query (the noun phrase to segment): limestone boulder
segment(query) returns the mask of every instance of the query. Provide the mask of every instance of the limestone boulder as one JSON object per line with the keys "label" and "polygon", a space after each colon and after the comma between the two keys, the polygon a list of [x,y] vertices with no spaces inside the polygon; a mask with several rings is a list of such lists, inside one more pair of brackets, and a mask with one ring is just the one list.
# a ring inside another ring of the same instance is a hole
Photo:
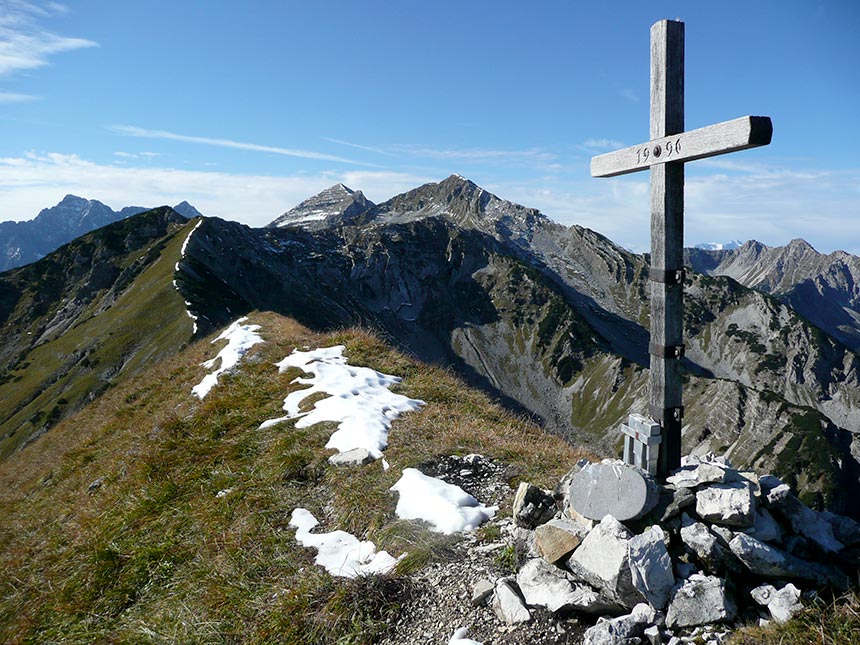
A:
{"label": "limestone boulder", "polygon": [[699,463],[683,466],[665,480],[677,488],[695,488],[701,485],[715,483],[722,483],[726,481],[726,468],[718,464],[710,462],[699,462]]}
{"label": "limestone boulder", "polygon": [[644,602],[633,607],[632,613],[607,620],[601,619],[593,626],[587,629],[583,636],[583,645],[631,645],[640,643],[645,631],[656,619],[656,611]]}
{"label": "limestone boulder", "polygon": [[666,535],[660,527],[655,525],[646,530],[642,534],[632,537],[628,542],[628,556],[633,585],[646,600],[649,605],[658,610],[665,609],[671,591],[675,583],[672,562],[666,544]]}
{"label": "limestone boulder", "polygon": [[789,583],[778,589],[769,584],[764,584],[752,590],[750,594],[754,601],[768,609],[772,619],[779,623],[785,623],[796,613],[804,608],[800,600],[801,591],[794,585]]}
{"label": "limestone boulder", "polygon": [[631,608],[645,599],[634,586],[629,558],[629,540],[633,537],[629,530],[611,515],[607,515],[586,537],[566,562],[568,566],[575,576],[598,590],[609,599],[627,608]]}
{"label": "limestone boulder", "polygon": [[759,478],[759,484],[761,488],[761,498],[765,506],[772,508],[779,508],[791,494],[790,487],[778,478],[772,475],[764,475]]}
{"label": "limestone boulder", "polygon": [[754,526],[755,518],[755,503],[750,486],[744,482],[735,482],[727,484],[716,484],[710,485],[696,493],[696,513],[704,520],[729,526],[746,527]]}
{"label": "limestone boulder", "polygon": [[485,579],[481,579],[474,584],[472,589],[471,604],[476,607],[484,605],[493,593],[496,586],[490,581]]}
{"label": "limestone boulder", "polygon": [[496,584],[493,596],[492,607],[495,613],[500,620],[509,625],[531,621],[531,614],[526,606],[517,589],[512,581],[504,578],[499,580]]}
{"label": "limestone boulder", "polygon": [[622,609],[616,604],[605,599],[587,585],[582,583],[569,573],[549,563],[542,558],[535,558],[527,561],[517,574],[516,581],[526,604],[531,607],[542,607],[554,613],[559,612],[578,611],[591,614],[618,613]]}
{"label": "limestone boulder", "polygon": [[819,513],[820,517],[829,523],[836,538],[838,540],[846,546],[853,546],[860,545],[860,523],[848,517],[830,512],[826,511]]}
{"label": "limestone boulder", "polygon": [[719,577],[694,574],[675,589],[669,604],[666,617],[666,625],[671,629],[723,622],[731,622],[737,614],[737,607],[731,596],[727,593],[725,581]]}
{"label": "limestone boulder", "polygon": [[763,542],[774,543],[781,542],[783,534],[781,528],[777,522],[766,508],[762,507],[756,509],[756,515],[754,525],[749,528],[744,530],[745,533]]}
{"label": "limestone boulder", "polygon": [[680,530],[680,536],[686,550],[700,562],[704,570],[711,574],[721,573],[728,568],[735,570],[739,569],[736,559],[718,537],[704,523],[695,521],[689,515],[684,515],[682,519],[682,526]]}
{"label": "limestone boulder", "polygon": [[835,553],[841,551],[845,546],[835,537],[831,523],[825,517],[805,505],[793,494],[788,494],[779,508],[779,512],[789,521],[793,530],[815,544],[826,553]]}
{"label": "limestone boulder", "polygon": [[355,467],[364,465],[373,462],[375,459],[371,453],[365,448],[357,448],[344,452],[335,454],[329,457],[328,462],[335,466],[350,466]]}
{"label": "limestone boulder", "polygon": [[766,577],[797,577],[798,572],[790,555],[783,551],[758,540],[744,533],[737,533],[729,545],[732,552],[752,573]]}

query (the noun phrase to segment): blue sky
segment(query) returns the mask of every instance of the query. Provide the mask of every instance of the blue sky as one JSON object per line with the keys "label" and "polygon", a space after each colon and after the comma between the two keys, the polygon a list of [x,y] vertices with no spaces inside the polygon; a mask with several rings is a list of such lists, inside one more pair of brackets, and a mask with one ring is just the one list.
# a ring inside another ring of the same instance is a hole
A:
{"label": "blue sky", "polygon": [[686,123],[688,130],[748,114],[772,116],[775,134],[771,146],[687,164],[686,243],[754,238],[773,246],[803,236],[820,250],[860,252],[860,8],[855,0],[552,2],[364,2],[86,1],[64,3],[0,0],[0,219],[29,219],[70,192],[113,206],[172,204],[187,198],[203,212],[259,226],[338,180],[379,202],[422,183],[460,173],[503,198],[538,208],[560,223],[586,225],[637,251],[648,249],[648,173],[593,180],[588,173],[590,156],[648,139],[649,25],[666,17],[686,22]]}

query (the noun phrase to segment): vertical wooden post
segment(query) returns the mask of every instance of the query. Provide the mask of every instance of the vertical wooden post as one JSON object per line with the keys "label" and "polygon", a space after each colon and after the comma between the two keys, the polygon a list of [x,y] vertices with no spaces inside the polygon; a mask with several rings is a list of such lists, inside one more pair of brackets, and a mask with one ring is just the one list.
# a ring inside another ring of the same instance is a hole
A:
{"label": "vertical wooden post", "polygon": [[[660,442],[653,442],[658,426],[653,423],[642,436],[649,447],[660,444],[656,473],[661,479],[680,466],[682,421],[683,415],[681,361],[684,355],[683,334],[683,240],[684,162],[770,144],[773,130],[770,117],[748,116],[684,133],[684,25],[681,21],[663,21],[653,24],[651,31],[650,141],[642,144],[594,157],[591,161],[592,177],[609,177],[649,169],[651,173],[651,296],[650,388],[649,411],[652,419],[659,423]],[[640,429],[634,430],[622,425],[622,431],[635,441],[642,429],[638,415],[629,415],[630,423]],[[625,445],[625,461],[634,460],[634,443]]]}
{"label": "vertical wooden post", "polygon": [[[682,414],[681,350],[677,350],[678,357],[671,356],[672,349],[683,346],[683,280],[672,280],[683,267],[683,229],[684,165],[680,162],[668,162],[651,166],[651,259],[652,275],[651,290],[650,413],[661,424],[662,432],[658,476],[663,477],[680,466]],[[652,25],[651,44],[650,136],[652,140],[684,132],[684,23],[664,20]]]}

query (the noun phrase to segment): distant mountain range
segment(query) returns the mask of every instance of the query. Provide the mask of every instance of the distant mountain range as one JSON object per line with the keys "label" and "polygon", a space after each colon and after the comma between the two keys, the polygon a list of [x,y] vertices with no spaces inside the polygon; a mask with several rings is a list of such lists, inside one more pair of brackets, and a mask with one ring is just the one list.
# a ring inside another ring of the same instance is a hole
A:
{"label": "distant mountain range", "polygon": [[[4,271],[36,261],[62,245],[84,234],[111,223],[145,211],[150,209],[137,206],[129,206],[116,211],[96,200],[89,200],[72,195],[68,195],[54,207],[43,209],[34,220],[18,222],[8,221],[0,223],[0,271]],[[186,201],[174,206],[175,211],[188,218],[192,218],[200,215],[199,211]]]}
{"label": "distant mountain range", "polygon": [[722,250],[732,250],[738,248],[743,245],[743,242],[739,240],[735,240],[727,243],[703,243],[697,244],[694,248],[705,250],[713,250],[717,251]]}
{"label": "distant mountain range", "polygon": [[[273,311],[319,331],[354,326],[371,328],[422,361],[446,365],[515,409],[541,418],[547,428],[576,444],[606,454],[618,450],[620,424],[630,412],[647,410],[649,288],[647,256],[630,253],[591,229],[558,225],[536,210],[503,200],[460,176],[454,175],[375,204],[343,185],[332,186],[260,229],[208,217],[193,225],[171,208],[156,209],[91,232],[35,263],[0,275],[0,458],[9,455],[107,388],[252,310]],[[805,500],[860,515],[860,501],[851,492],[860,482],[860,361],[857,352],[857,257],[821,256],[799,242],[776,250],[751,242],[731,251],[688,250],[692,271],[685,285],[685,451],[724,453],[739,466],[777,473],[798,486]]]}
{"label": "distant mountain range", "polygon": [[815,325],[855,351],[860,351],[860,258],[843,251],[824,254],[818,252],[804,240],[797,239],[782,247],[769,247],[756,241],[750,241],[735,249],[718,251],[691,249],[687,251],[688,262],[695,270],[708,275],[729,277],[746,286],[771,295],[792,308]]}

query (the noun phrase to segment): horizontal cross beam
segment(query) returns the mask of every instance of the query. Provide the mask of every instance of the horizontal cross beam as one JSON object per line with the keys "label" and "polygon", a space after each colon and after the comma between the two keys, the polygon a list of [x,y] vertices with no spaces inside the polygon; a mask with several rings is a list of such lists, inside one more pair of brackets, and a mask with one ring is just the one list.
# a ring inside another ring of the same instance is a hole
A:
{"label": "horizontal cross beam", "polygon": [[646,143],[593,157],[591,161],[591,176],[596,177],[610,177],[645,170],[653,165],[671,162],[685,162],[765,145],[771,142],[773,129],[770,117],[758,116],[747,116],[686,132],[651,140]]}

